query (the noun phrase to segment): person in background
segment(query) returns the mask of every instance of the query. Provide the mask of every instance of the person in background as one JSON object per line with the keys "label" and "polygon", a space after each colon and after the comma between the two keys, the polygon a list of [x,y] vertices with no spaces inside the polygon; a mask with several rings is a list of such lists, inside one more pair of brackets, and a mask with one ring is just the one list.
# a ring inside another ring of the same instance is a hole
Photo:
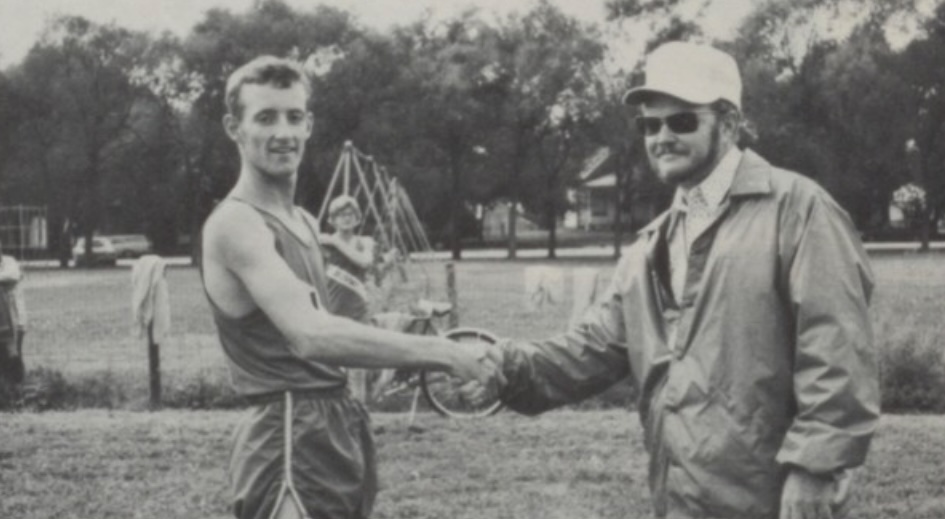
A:
{"label": "person in background", "polygon": [[[361,323],[368,323],[371,311],[371,293],[369,274],[381,270],[375,265],[379,261],[388,261],[389,256],[380,254],[375,241],[371,236],[359,235],[357,231],[362,221],[362,212],[355,198],[348,195],[341,195],[331,200],[328,210],[329,223],[335,233],[321,235],[320,238],[326,258],[328,283],[326,287],[336,315],[347,317]],[[368,385],[369,371],[360,369],[350,369],[348,373],[352,394],[363,402],[367,402],[369,398]],[[394,370],[380,370],[376,386],[384,386],[393,376]]]}
{"label": "person in background", "polygon": [[531,342],[508,340],[494,353],[498,367],[489,386],[470,383],[465,389],[469,398],[480,399],[496,391],[513,410],[531,415],[599,393],[629,375],[639,396],[638,407],[649,457],[649,484],[656,517],[676,519],[838,519],[849,515],[851,473],[864,462],[879,419],[878,363],[867,310],[874,283],[869,261],[849,216],[824,189],[807,177],[775,167],[751,150],[737,147],[742,118],[742,86],[737,64],[729,54],[705,45],[671,41],[655,50],[646,58],[645,85],[629,90],[624,101],[640,110],[636,121],[652,167],[660,179],[677,189],[672,207],[646,226],[618,264],[607,296],[560,337]]}
{"label": "person in background", "polygon": [[2,245],[0,245],[0,354],[3,358],[0,362],[0,368],[3,372],[3,377],[14,384],[21,384],[25,377],[25,365],[23,359],[23,342],[27,325],[27,312],[21,283],[23,275],[18,262],[13,256],[2,254]]}

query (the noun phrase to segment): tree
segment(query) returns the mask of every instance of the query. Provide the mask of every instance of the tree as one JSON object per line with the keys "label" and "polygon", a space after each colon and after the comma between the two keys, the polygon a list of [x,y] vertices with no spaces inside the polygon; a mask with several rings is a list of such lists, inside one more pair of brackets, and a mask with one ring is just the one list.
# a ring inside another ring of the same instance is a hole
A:
{"label": "tree", "polygon": [[945,57],[945,3],[939,3],[932,17],[923,23],[924,37],[915,39],[903,51],[897,60],[891,61],[891,70],[899,75],[909,86],[912,93],[910,114],[913,118],[912,138],[907,140],[910,159],[914,157],[912,173],[915,181],[926,193],[926,202],[921,208],[919,215],[921,250],[928,250],[934,224],[945,215],[945,130],[945,75],[939,65]]}
{"label": "tree", "polygon": [[[757,147],[775,162],[815,177],[848,209],[861,229],[884,224],[891,191],[909,178],[905,142],[916,137],[916,114],[921,112],[921,87],[914,71],[934,71],[930,55],[905,63],[890,46],[886,37],[891,19],[914,8],[909,1],[870,2],[827,0],[808,0],[799,5],[782,2],[768,2],[745,21],[734,45],[744,76],[746,112],[752,117],[759,134]],[[851,12],[856,12],[856,23],[849,24]]]}
{"label": "tree", "polygon": [[468,172],[475,170],[474,164],[479,160],[476,150],[489,130],[489,100],[493,94],[496,77],[490,74],[490,65],[496,60],[490,42],[494,41],[494,32],[474,16],[472,11],[439,25],[431,26],[424,22],[413,25],[400,34],[402,45],[406,45],[412,58],[404,79],[408,89],[414,91],[405,123],[417,141],[412,146],[432,153],[425,159],[447,173],[446,199],[450,242],[453,259],[461,259],[462,216],[467,198]]}
{"label": "tree", "polygon": [[[100,224],[104,180],[108,172],[118,170],[128,148],[137,144],[130,129],[140,90],[129,81],[129,74],[146,43],[146,37],[112,25],[98,25],[80,17],[65,16],[53,19],[16,74],[21,91],[28,95],[25,104],[34,116],[23,130],[36,138],[40,154],[27,157],[27,162],[36,164],[43,177],[44,198],[52,203],[57,213],[51,221],[74,221],[86,241],[86,253],[90,252],[92,235]],[[63,251],[68,244],[68,239],[60,238]],[[52,228],[55,236],[62,228]],[[54,168],[48,161],[57,161]]]}
{"label": "tree", "polygon": [[200,139],[193,130],[191,114],[194,101],[202,92],[202,83],[199,76],[185,68],[180,40],[169,34],[165,34],[152,42],[145,50],[132,74],[132,82],[146,90],[140,101],[139,124],[135,124],[134,131],[141,145],[137,169],[127,179],[135,207],[147,208],[137,215],[137,228],[145,227],[157,252],[175,252],[181,225],[190,225],[181,215],[190,214],[196,178],[194,164]]}
{"label": "tree", "polygon": [[13,137],[18,127],[25,119],[25,112],[22,107],[22,97],[13,84],[4,74],[0,73],[0,171],[12,154],[14,141]]}
{"label": "tree", "polygon": [[[248,12],[238,15],[222,9],[212,9],[184,40],[182,55],[185,71],[199,79],[199,93],[193,101],[190,123],[197,141],[193,153],[190,187],[193,202],[190,220],[192,235],[196,239],[200,227],[216,201],[232,187],[239,170],[237,150],[225,135],[221,123],[225,110],[225,83],[230,73],[255,57],[266,54],[297,59],[303,64],[324,49],[344,44],[352,39],[356,30],[349,14],[341,10],[321,6],[311,12],[298,12],[280,0],[260,0]],[[308,186],[315,174],[318,139],[310,139],[306,146],[306,159],[300,167],[300,194],[309,194]],[[317,135],[324,135],[332,129],[324,129],[322,114],[317,111],[322,105],[316,105]]]}
{"label": "tree", "polygon": [[[501,107],[496,143],[493,147],[507,165],[508,177],[505,193],[510,201],[508,257],[515,258],[517,254],[517,231],[518,203],[524,201],[526,190],[545,201],[543,209],[551,227],[549,238],[549,256],[554,256],[556,219],[560,206],[556,201],[564,185],[558,181],[561,170],[573,151],[573,133],[582,129],[581,123],[597,116],[596,105],[581,101],[592,89],[594,67],[603,57],[603,48],[596,33],[568,17],[545,0],[522,17],[510,16],[500,29],[497,45],[498,61],[488,69],[500,87]],[[525,190],[525,173],[532,160],[545,164],[540,171],[545,178],[545,182],[529,183],[529,189]],[[540,158],[536,153],[549,141],[555,141]],[[548,157],[549,149],[555,149],[557,157]]]}

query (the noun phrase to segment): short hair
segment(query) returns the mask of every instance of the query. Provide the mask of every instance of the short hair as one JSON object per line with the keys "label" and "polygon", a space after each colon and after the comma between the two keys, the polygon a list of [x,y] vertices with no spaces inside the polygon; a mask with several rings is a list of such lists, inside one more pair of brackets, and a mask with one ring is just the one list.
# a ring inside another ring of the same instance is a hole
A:
{"label": "short hair", "polygon": [[756,143],[758,139],[757,132],[753,125],[745,118],[740,109],[730,102],[726,100],[718,100],[709,105],[710,109],[720,118],[729,115],[736,117],[736,144],[740,147],[744,147],[752,145]]}
{"label": "short hair", "polygon": [[297,83],[301,83],[304,87],[307,99],[311,94],[311,85],[305,73],[299,64],[291,60],[265,55],[254,59],[235,70],[229,77],[226,84],[225,101],[227,112],[239,119],[242,118],[243,106],[240,100],[241,87],[247,84],[270,85],[279,88],[288,88]]}
{"label": "short hair", "polygon": [[339,212],[349,207],[354,209],[360,218],[362,215],[359,205],[354,197],[347,195],[340,195],[330,202],[328,211],[329,217],[334,217]]}

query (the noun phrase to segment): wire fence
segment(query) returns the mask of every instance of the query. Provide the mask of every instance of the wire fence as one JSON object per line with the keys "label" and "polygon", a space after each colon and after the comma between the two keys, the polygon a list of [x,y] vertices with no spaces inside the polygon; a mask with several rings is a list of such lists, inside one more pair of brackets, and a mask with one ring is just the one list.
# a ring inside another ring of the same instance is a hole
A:
{"label": "wire fence", "polygon": [[0,206],[0,243],[5,254],[9,254],[21,259],[33,259],[41,257],[48,248],[47,223],[46,208],[42,206],[37,206],[15,205],[17,206]]}
{"label": "wire fence", "polygon": [[[31,268],[27,263],[22,284],[29,316],[23,354],[29,378],[51,373],[92,386],[116,386],[110,389],[102,388],[114,401],[105,405],[144,405],[148,394],[148,339],[137,331],[132,323],[130,269],[121,267],[90,269]],[[613,266],[608,262],[567,262],[563,265],[552,265],[545,262],[514,262],[474,261],[455,264],[458,324],[486,329],[501,337],[539,338],[564,329],[575,310],[575,297],[588,299],[588,280],[602,288]],[[171,332],[160,345],[160,366],[165,395],[188,388],[229,385],[225,362],[197,269],[189,266],[172,266],[166,272],[171,311]],[[371,289],[376,299],[375,311],[407,311],[420,299],[447,301],[446,261],[410,261],[391,271],[384,283]]]}

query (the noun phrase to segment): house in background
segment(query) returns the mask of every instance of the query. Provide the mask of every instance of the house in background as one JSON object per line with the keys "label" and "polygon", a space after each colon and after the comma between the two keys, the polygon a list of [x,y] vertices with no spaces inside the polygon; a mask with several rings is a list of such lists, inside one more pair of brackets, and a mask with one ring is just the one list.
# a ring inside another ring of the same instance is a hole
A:
{"label": "house in background", "polygon": [[584,182],[568,192],[568,199],[574,209],[570,214],[565,216],[565,227],[579,229],[587,231],[611,229],[616,221],[617,205],[616,194],[616,174],[610,173]]}
{"label": "house in background", "polygon": [[[618,209],[617,194],[618,187],[613,154],[609,148],[601,147],[586,159],[578,176],[578,185],[568,190],[567,198],[572,208],[565,215],[563,224],[565,228],[588,230],[612,230],[617,220]],[[653,219],[668,202],[661,186],[643,166],[633,166],[630,173],[629,184],[622,186],[625,194],[620,209],[620,224],[625,229],[638,229]]]}
{"label": "house in background", "polygon": [[[508,229],[509,215],[511,204],[506,201],[502,201],[490,207],[477,206],[476,211],[476,217],[481,221],[482,227],[482,235],[485,240],[501,240],[508,237]],[[519,204],[516,228],[517,233],[536,231],[540,230],[540,226],[526,214],[521,204]]]}

